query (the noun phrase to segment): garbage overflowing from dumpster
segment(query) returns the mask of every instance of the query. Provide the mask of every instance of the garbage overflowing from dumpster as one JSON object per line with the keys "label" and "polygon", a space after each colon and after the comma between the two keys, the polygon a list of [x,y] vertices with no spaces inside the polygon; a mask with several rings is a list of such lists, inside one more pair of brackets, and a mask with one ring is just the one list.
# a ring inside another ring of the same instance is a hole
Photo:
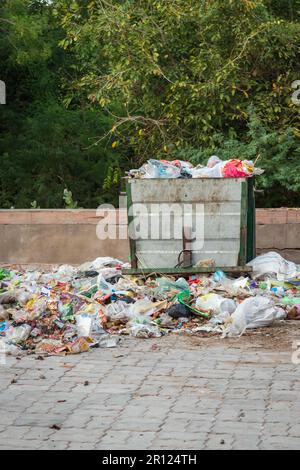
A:
{"label": "garbage overflowing from dumpster", "polygon": [[171,161],[150,159],[138,169],[133,169],[128,172],[128,176],[132,178],[143,178],[147,179],[162,178],[170,179],[179,178],[239,178],[250,177],[262,174],[264,170],[257,168],[253,162],[246,160],[232,159],[225,161],[221,160],[216,156],[211,156],[208,160],[206,167],[200,164],[194,167],[190,162],[175,160]]}
{"label": "garbage overflowing from dumpster", "polygon": [[129,266],[116,259],[103,257],[76,267],[64,265],[47,272],[11,267],[0,269],[0,342],[5,353],[15,355],[27,354],[52,355],[77,354],[95,347],[106,348],[116,347],[122,335],[128,335],[138,338],[157,338],[167,334],[205,335],[240,336],[248,329],[264,327],[290,319],[300,319],[300,267],[284,259],[274,251],[254,258],[249,264],[253,270],[250,276],[232,278],[219,271],[212,274],[196,274],[176,279],[171,276],[136,276],[122,275],[122,268]]}

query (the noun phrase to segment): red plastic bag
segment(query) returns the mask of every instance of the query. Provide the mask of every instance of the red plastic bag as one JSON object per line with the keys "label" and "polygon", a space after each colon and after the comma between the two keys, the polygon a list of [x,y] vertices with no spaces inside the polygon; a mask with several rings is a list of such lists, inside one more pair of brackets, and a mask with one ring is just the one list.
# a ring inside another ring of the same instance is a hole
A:
{"label": "red plastic bag", "polygon": [[223,176],[226,177],[236,178],[245,177],[249,176],[249,173],[245,171],[244,166],[243,168],[243,163],[241,160],[233,159],[225,163],[225,164],[222,170]]}

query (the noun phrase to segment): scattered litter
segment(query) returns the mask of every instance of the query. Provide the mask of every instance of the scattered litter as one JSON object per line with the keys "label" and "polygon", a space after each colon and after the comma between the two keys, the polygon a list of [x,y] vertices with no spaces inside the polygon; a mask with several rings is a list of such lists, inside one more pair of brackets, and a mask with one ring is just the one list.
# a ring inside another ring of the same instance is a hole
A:
{"label": "scattered litter", "polygon": [[[16,357],[26,354],[35,354],[37,360],[43,360],[45,356],[54,355],[62,356],[83,353],[96,348],[117,348],[122,335],[138,338],[157,338],[169,334],[239,336],[249,329],[265,327],[282,320],[300,320],[300,271],[298,266],[273,252],[255,258],[250,264],[253,268],[253,277],[240,277],[235,279],[219,270],[212,274],[187,275],[187,279],[170,276],[130,276],[122,274],[122,268],[128,265],[109,257],[100,258],[76,268],[64,265],[49,272],[10,269],[0,270],[1,283],[0,300],[0,332],[1,350]],[[63,367],[73,367],[66,363]]]}

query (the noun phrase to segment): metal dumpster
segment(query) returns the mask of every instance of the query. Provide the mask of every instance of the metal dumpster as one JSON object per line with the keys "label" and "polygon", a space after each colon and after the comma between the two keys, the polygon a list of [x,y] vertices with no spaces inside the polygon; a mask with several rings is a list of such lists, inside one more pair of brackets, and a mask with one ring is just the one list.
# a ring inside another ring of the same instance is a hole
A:
{"label": "metal dumpster", "polygon": [[[131,263],[131,273],[163,272],[167,273],[196,272],[209,272],[219,269],[226,271],[247,271],[245,264],[255,256],[255,209],[253,185],[253,179],[241,178],[202,178],[200,179],[132,179],[127,182],[127,202]],[[213,260],[214,266],[205,267],[205,260]]]}

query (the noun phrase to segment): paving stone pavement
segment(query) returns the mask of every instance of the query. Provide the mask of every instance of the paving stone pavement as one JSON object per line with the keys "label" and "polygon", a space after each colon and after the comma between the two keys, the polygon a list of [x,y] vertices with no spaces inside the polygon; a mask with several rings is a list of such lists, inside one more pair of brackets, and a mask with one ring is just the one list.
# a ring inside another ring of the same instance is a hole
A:
{"label": "paving stone pavement", "polygon": [[85,354],[63,357],[53,357],[37,360],[35,356],[25,356],[20,360],[8,356],[5,364],[0,366],[0,449],[184,449],[300,449],[300,402],[298,398],[300,390],[300,365],[293,365],[291,360],[292,343],[288,341],[284,347],[264,346],[264,339],[257,342],[244,337],[233,340],[222,340],[218,338],[199,338],[170,335],[159,339],[147,340],[124,338],[119,347],[112,349],[95,349]]}

